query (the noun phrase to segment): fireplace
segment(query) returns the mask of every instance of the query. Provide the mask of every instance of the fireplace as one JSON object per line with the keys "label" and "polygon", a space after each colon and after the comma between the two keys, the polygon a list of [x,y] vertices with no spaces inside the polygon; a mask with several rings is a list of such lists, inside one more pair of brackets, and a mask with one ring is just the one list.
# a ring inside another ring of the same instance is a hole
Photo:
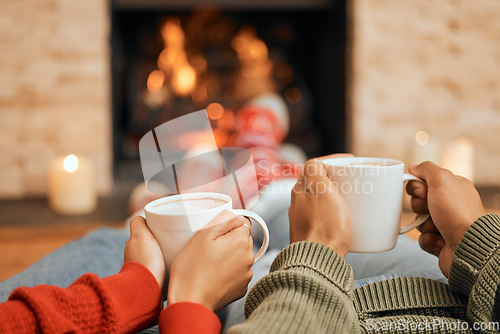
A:
{"label": "fireplace", "polygon": [[[138,160],[138,142],[143,135],[153,128],[178,116],[209,107],[222,105],[233,114],[250,99],[271,90],[285,101],[289,111],[290,125],[286,141],[302,148],[309,157],[345,150],[345,92],[346,7],[344,1],[315,1],[303,4],[293,1],[280,2],[274,8],[263,2],[243,1],[212,3],[203,2],[203,8],[196,1],[179,4],[150,1],[123,1],[112,1],[111,14],[113,134],[113,154],[115,165]],[[266,72],[267,78],[256,82],[240,80],[246,65],[235,48],[238,39],[252,39],[266,50],[267,60],[259,69]],[[204,68],[204,84],[185,92],[172,84],[170,91],[165,91],[162,86],[169,69],[161,68],[169,56],[181,62],[169,68],[176,70],[185,65],[187,69],[184,78],[189,81],[189,71],[198,72],[200,67]],[[166,38],[173,42],[182,39],[184,55],[173,55],[166,47]],[[225,144],[222,137],[221,146]]]}
{"label": "fireplace", "polygon": [[[166,18],[179,17],[182,25],[187,15],[199,9],[199,5],[218,5],[219,12],[235,19],[235,31],[246,22],[255,27],[258,38],[264,41],[273,60],[277,50],[285,45],[268,39],[271,27],[281,21],[298,31],[287,45],[295,72],[308,91],[304,122],[295,121],[287,140],[305,147],[310,156],[344,150],[346,143],[344,116],[348,117],[347,149],[357,155],[383,156],[404,160],[417,148],[416,135],[424,131],[430,138],[429,143],[445,144],[466,137],[474,144],[475,184],[499,186],[500,182],[500,148],[496,134],[500,125],[500,91],[497,78],[500,72],[497,16],[499,2],[487,0],[450,2],[443,6],[417,0],[402,1],[260,0],[182,0],[101,0],[95,1],[73,0],[50,6],[14,5],[1,8],[6,27],[0,33],[6,47],[0,58],[5,69],[0,76],[3,87],[0,95],[0,132],[3,136],[0,184],[0,198],[17,198],[46,194],[46,171],[54,157],[75,154],[87,157],[95,163],[100,194],[109,193],[113,185],[112,163],[137,162],[137,139],[152,128],[133,120],[134,96],[146,88],[148,75],[157,68],[157,59],[163,48],[160,29]],[[349,30],[349,90],[345,89],[345,55],[346,25]],[[150,64],[142,73],[133,69],[133,56]],[[309,141],[301,135],[301,127],[309,129],[316,135]],[[140,166],[134,165],[140,176],[133,180],[135,184],[141,181]],[[299,106],[290,104],[290,110],[296,114]],[[185,108],[194,111],[201,107],[193,105]],[[344,16],[348,6],[348,23]],[[148,51],[147,45],[157,46]]]}

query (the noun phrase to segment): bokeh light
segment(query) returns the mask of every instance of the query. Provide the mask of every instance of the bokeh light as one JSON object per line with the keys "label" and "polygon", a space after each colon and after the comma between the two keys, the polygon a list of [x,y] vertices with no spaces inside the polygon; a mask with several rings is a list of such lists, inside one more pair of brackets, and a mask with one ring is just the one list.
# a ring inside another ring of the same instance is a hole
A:
{"label": "bokeh light", "polygon": [[428,133],[422,130],[421,130],[417,132],[415,136],[416,143],[421,146],[425,146],[428,142],[429,141],[429,137]]}
{"label": "bokeh light", "polygon": [[224,112],[224,108],[221,104],[217,103],[212,103],[208,105],[206,109],[208,116],[211,120],[217,120],[221,118],[223,116]]}

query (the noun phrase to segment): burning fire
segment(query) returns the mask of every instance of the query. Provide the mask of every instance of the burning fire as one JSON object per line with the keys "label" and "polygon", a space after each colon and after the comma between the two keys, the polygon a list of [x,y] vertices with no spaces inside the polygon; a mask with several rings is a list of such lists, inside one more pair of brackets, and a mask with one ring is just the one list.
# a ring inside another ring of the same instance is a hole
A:
{"label": "burning fire", "polygon": [[[179,19],[174,17],[167,20],[161,29],[164,47],[158,58],[157,63],[159,70],[152,71],[148,77],[147,86],[150,95],[154,93],[158,94],[173,95],[183,97],[191,96],[194,103],[200,106],[210,102],[211,93],[208,88],[216,89],[217,85],[205,78],[201,80],[202,76],[207,70],[207,60],[200,54],[191,55],[189,60],[185,49],[186,38]],[[250,27],[243,27],[231,41],[231,46],[235,50],[241,67],[235,90],[235,96],[243,100],[259,94],[275,91],[271,76],[273,69],[273,64],[268,55],[268,49],[265,43],[257,37],[254,29]]]}
{"label": "burning fire", "polygon": [[273,63],[268,56],[268,49],[265,43],[257,37],[255,29],[247,26],[240,29],[237,35],[232,41],[231,46],[236,51],[239,61],[241,67],[239,76],[236,82],[234,95],[239,99],[245,101],[259,95],[276,91],[274,80],[272,77],[273,67]]}
{"label": "burning fire", "polygon": [[172,88],[177,95],[182,96],[188,96],[192,91],[196,84],[196,73],[192,67],[188,64],[189,65],[180,66],[174,70],[173,76],[171,80],[171,84]]}
{"label": "burning fire", "polygon": [[[229,96],[231,102],[244,103],[264,94],[274,93],[276,89],[273,75],[274,65],[269,56],[269,50],[264,41],[258,38],[256,31],[253,27],[247,26],[242,27],[237,33],[227,30],[228,35],[224,43],[229,43],[235,53],[229,53],[225,50],[223,61],[216,62],[215,66],[224,66],[228,57],[234,57],[229,59],[228,64],[238,64],[238,71],[230,73],[235,76],[229,79],[219,74],[213,64],[209,67],[209,62],[215,58],[208,58],[203,54],[202,47],[204,39],[199,37],[206,33],[206,26],[199,22],[193,27],[187,23],[186,34],[181,26],[180,19],[176,17],[169,17],[161,28],[161,33],[164,44],[164,48],[159,55],[157,61],[158,68],[150,73],[147,82],[147,89],[144,101],[151,107],[157,107],[174,104],[173,98],[177,97],[186,98],[190,97],[192,101],[197,107],[206,108],[208,116],[217,129],[217,144],[228,142],[231,135],[235,128],[236,113],[228,109],[222,104],[214,101],[224,101]],[[293,80],[293,69],[288,65],[282,63],[276,75],[289,81]],[[301,100],[301,92],[296,88],[290,88],[285,95],[288,102],[294,104]],[[195,42],[186,39],[196,36],[201,41],[197,48],[193,46]],[[181,138],[183,145],[193,138]]]}
{"label": "burning fire", "polygon": [[172,18],[166,22],[161,31],[164,42],[165,48],[160,54],[157,63],[160,70],[156,70],[151,73],[148,79],[148,91],[159,91],[165,82],[173,91],[176,96],[189,96],[196,86],[197,78],[197,74],[195,70],[188,60],[185,50],[185,36],[178,19]]}
{"label": "burning fire", "polygon": [[233,49],[237,52],[240,61],[242,65],[242,75],[249,77],[265,77],[270,75],[272,71],[272,63],[268,57],[268,49],[265,43],[257,37],[253,28],[245,27],[240,30],[237,36],[233,39],[232,44]]}

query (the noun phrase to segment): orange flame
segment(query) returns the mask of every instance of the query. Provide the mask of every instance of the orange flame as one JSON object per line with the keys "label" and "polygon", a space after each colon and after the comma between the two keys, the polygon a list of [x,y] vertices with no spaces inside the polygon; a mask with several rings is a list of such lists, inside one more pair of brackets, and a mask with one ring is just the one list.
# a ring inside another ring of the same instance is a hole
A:
{"label": "orange flame", "polygon": [[175,69],[171,82],[172,88],[176,94],[181,96],[185,96],[189,95],[194,88],[196,84],[196,73],[192,67],[186,64],[185,66]]}
{"label": "orange flame", "polygon": [[[176,95],[182,96],[186,96],[190,94],[196,86],[197,76],[196,72],[189,62],[184,48],[185,44],[185,36],[178,19],[174,18],[170,18],[164,25],[161,31],[165,46],[165,48],[160,54],[157,62],[160,69],[169,76],[169,84]],[[203,67],[202,61],[201,63],[200,67]]]}

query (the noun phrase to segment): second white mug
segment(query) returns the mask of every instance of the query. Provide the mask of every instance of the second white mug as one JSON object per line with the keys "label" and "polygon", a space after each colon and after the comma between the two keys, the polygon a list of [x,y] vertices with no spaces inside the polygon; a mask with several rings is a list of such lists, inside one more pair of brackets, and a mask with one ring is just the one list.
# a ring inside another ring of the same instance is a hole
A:
{"label": "second white mug", "polygon": [[413,222],[400,228],[404,182],[411,180],[425,182],[412,175],[404,173],[404,163],[398,160],[367,157],[344,157],[323,160],[327,173],[336,184],[339,191],[345,200],[350,211],[352,224],[352,243],[349,251],[363,253],[388,251],[396,245],[398,235],[407,232],[423,223],[430,216],[424,215],[419,217]]}

